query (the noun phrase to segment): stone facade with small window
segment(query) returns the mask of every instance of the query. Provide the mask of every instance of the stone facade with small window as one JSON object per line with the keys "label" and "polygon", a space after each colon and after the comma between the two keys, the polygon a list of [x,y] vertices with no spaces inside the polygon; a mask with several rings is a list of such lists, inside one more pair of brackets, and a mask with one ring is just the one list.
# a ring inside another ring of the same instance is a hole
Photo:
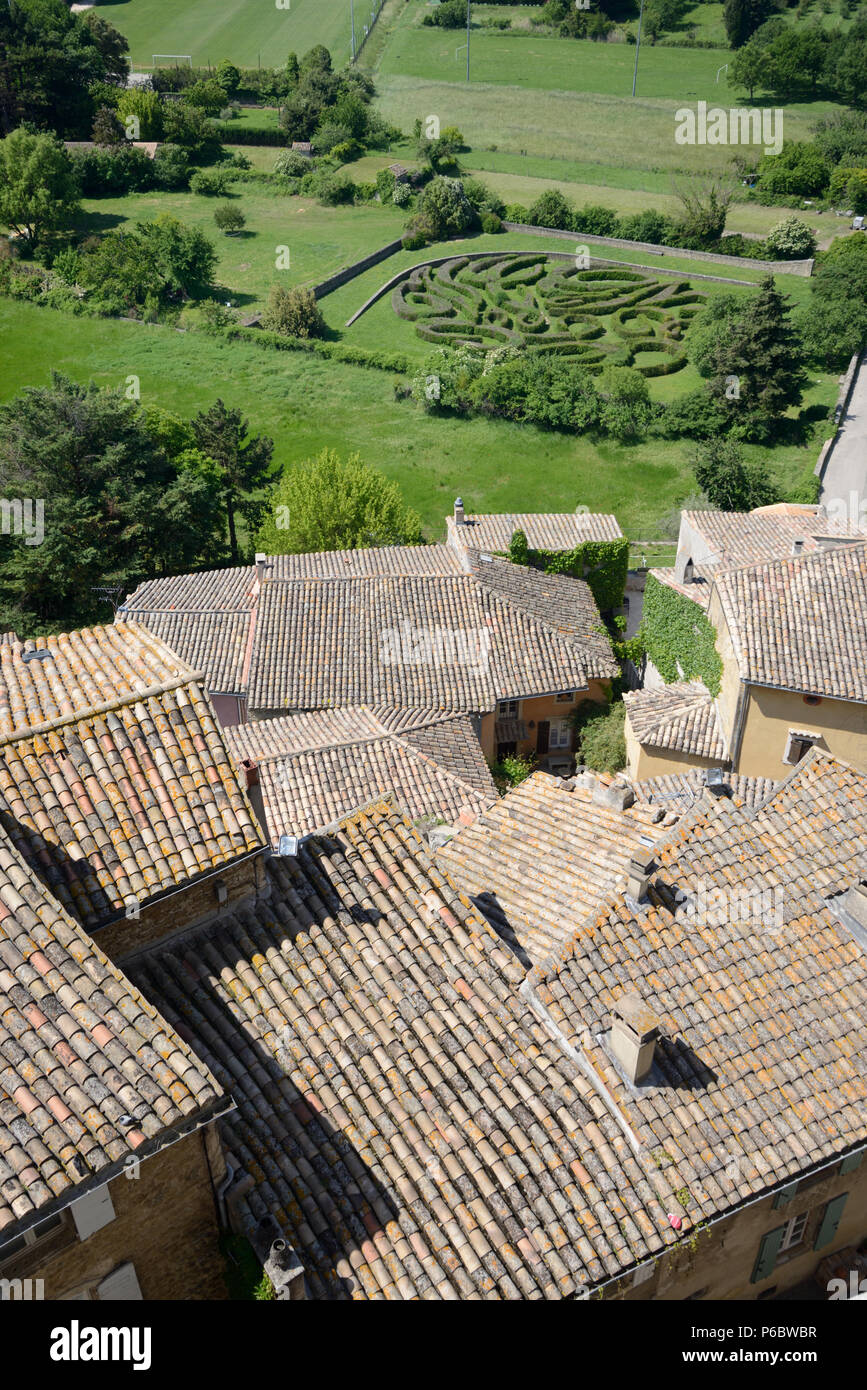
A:
{"label": "stone facade with small window", "polygon": [[842,1251],[843,1262],[859,1268],[858,1247],[867,1248],[867,1158],[861,1150],[839,1160],[722,1219],[698,1233],[688,1245],[668,1253],[620,1281],[613,1296],[630,1300],[755,1300],[774,1296],[809,1281],[815,1282],[817,1293],[828,1295],[820,1270],[829,1256]]}
{"label": "stone facade with small window", "polygon": [[10,1298],[20,1294],[14,1281],[40,1280],[45,1301],[81,1301],[223,1299],[228,1297],[218,1243],[219,1229],[215,1192],[227,1170],[213,1126],[191,1133],[137,1166],[132,1165],[112,1182],[73,1201],[61,1211],[0,1248],[0,1281],[10,1280]]}

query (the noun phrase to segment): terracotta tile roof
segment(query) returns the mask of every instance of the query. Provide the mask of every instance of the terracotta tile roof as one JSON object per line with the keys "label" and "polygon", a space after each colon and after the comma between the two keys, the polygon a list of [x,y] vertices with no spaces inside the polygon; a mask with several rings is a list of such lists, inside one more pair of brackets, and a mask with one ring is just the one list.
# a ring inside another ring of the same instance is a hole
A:
{"label": "terracotta tile roof", "polygon": [[300,1253],[314,1298],[467,1299],[562,1298],[672,1244],[678,1238],[664,1215],[674,1201],[666,1173],[644,1170],[591,1082],[534,1016],[518,989],[525,971],[431,861],[419,837],[386,805],[359,812],[333,834],[303,844],[298,858],[272,861],[272,897],[209,930],[185,936],[135,963],[135,979],[235,1098],[239,1110],[222,1125],[231,1160],[252,1182],[235,1200],[249,1231],[270,1217]]}
{"label": "terracotta tile roof", "polygon": [[444,576],[463,573],[465,568],[460,558],[451,547],[443,544],[412,546],[385,546],[366,549],[303,553],[268,557],[268,576],[274,579],[328,579],[390,575],[402,576],[419,575]]}
{"label": "terracotta tile roof", "polygon": [[[650,806],[657,806],[680,813],[690,810],[701,798],[704,788],[704,769],[690,768],[681,773],[660,775],[631,783],[637,803]],[[778,784],[774,779],[759,777],[749,777],[726,770],[725,783],[731,791],[732,799],[749,807],[757,807],[775,792]]]}
{"label": "terracotta tile roof", "polygon": [[360,709],[304,714],[236,726],[225,731],[226,742],[238,762],[250,758],[257,761],[265,811],[274,844],[282,834],[305,836],[328,827],[362,805],[366,805],[388,793],[413,821],[428,816],[451,823],[473,817],[497,799],[497,792],[469,718],[437,715],[425,726],[406,730],[402,738],[386,730],[370,711]]}
{"label": "terracotta tile roof", "polygon": [[118,614],[118,622],[135,621],[143,625],[176,653],[187,664],[197,671],[206,672],[208,692],[243,696],[245,688],[245,661],[248,649],[252,619],[251,612],[218,611],[204,612],[129,610],[123,615]]}
{"label": "terracotta tile roof", "polygon": [[485,514],[467,515],[463,525],[456,525],[453,516],[446,518],[450,543],[479,550],[506,553],[515,530],[523,530],[530,548],[542,550],[571,550],[585,540],[603,541],[621,538],[622,533],[615,515],[576,512],[572,513],[527,514]]}
{"label": "terracotta tile roof", "polygon": [[[46,721],[69,717],[78,711],[134,696],[170,683],[181,684],[195,673],[160,641],[142,628],[132,625],[125,631],[118,627],[98,627],[0,647],[0,736],[35,726]],[[32,652],[45,653],[44,657],[31,657]]]}
{"label": "terracotta tile roof", "polygon": [[649,569],[647,573],[662,583],[706,609],[709,603],[714,567],[694,565],[694,582],[685,582],[677,578],[677,570],[673,567],[658,567]]}
{"label": "terracotta tile roof", "polygon": [[506,600],[529,616],[580,645],[586,673],[589,678],[612,679],[619,675],[619,666],[613,658],[611,644],[589,585],[572,577],[545,573],[498,559],[486,562],[473,555],[470,560],[471,571],[483,587]]}
{"label": "terracotta tile roof", "polygon": [[624,693],[628,721],[639,743],[644,746],[724,761],[728,758],[727,746],[718,715],[716,701],[701,681],[682,681],[655,688],[651,687]]}
{"label": "terracotta tile roof", "polygon": [[[588,666],[603,670],[597,634],[584,640],[564,634],[471,575],[440,577],[421,575],[328,580],[274,581],[264,584],[258,614],[248,702],[253,709],[308,709],[329,705],[386,704],[443,708],[479,712],[493,710],[497,699],[587,688]],[[586,608],[586,586],[574,579],[576,602]]]}
{"label": "terracotta tile roof", "polygon": [[37,650],[49,652],[49,660],[25,660],[25,649],[3,649],[0,688],[0,820],[13,844],[67,911],[91,930],[123,914],[131,896],[141,903],[261,847],[262,839],[209,705],[191,671],[149,633],[131,623],[38,640]]}
{"label": "terracotta tile roof", "polygon": [[526,964],[543,962],[562,951],[595,903],[600,904],[625,877],[631,856],[647,837],[654,843],[667,832],[657,820],[662,813],[639,806],[620,811],[593,802],[594,777],[565,780],[537,771],[471,825],[460,830],[437,855],[437,861],[461,891],[470,896],[500,936],[510,944]]}
{"label": "terracotta tile roof", "polygon": [[[658,849],[658,871],[651,876],[648,901],[640,907],[619,893],[589,917],[555,966],[528,976],[528,987],[613,1096],[638,1141],[689,1194],[686,1210],[673,1209],[692,1225],[867,1140],[867,1047],[862,1020],[867,1006],[867,953],[825,900],[867,877],[867,824],[862,813],[867,776],[813,749],[765,805],[752,812],[725,801],[701,806],[676,824],[669,842]],[[612,1004],[632,990],[660,1021],[663,1033],[649,1085],[630,1089],[612,1062],[603,1038]]]}
{"label": "terracotta tile roof", "polygon": [[[331,834],[306,841],[296,858],[271,862],[271,897],[136,960],[133,979],[238,1103],[222,1127],[233,1167],[243,1175],[232,1203],[248,1232],[272,1222],[301,1254],[314,1298],[461,1299],[561,1298],[616,1277],[691,1235],[700,1223],[867,1141],[867,954],[824,898],[857,882],[867,867],[867,827],[861,814],[867,777],[813,750],[758,812],[713,802],[668,828],[646,908],[615,892],[595,908],[555,964],[527,976],[406,823],[385,803],[359,811]],[[605,1048],[610,1012],[633,989],[665,1030],[647,1084],[629,1088]],[[739,912],[711,915],[699,899],[704,881],[758,892],[784,890],[780,908],[743,921]],[[674,888],[684,888],[692,904],[676,905]]]}
{"label": "terracotta tile roof", "polygon": [[[486,566],[442,544],[274,557],[267,559],[261,588],[250,569],[178,577],[141,586],[118,613],[119,622],[130,616],[173,643],[180,654],[203,669],[209,691],[247,695],[250,708],[270,711],[346,704],[489,711],[497,700],[587,687],[588,678],[611,679],[619,672],[590,589],[583,581],[538,573],[497,560]],[[387,633],[413,648],[427,636],[451,634],[469,644],[469,653],[432,660],[383,659]],[[473,660],[474,647],[490,643],[490,662]]]}
{"label": "terracotta tile roof", "polygon": [[256,571],[254,565],[159,578],[144,582],[128,597],[121,611],[174,611],[186,613],[201,612],[248,612],[256,592]]}
{"label": "terracotta tile roof", "polygon": [[790,557],[716,574],[715,580],[742,677],[747,682],[867,703],[867,544],[857,544],[807,556]]}
{"label": "terracotta tile roof", "polygon": [[804,554],[816,553],[820,537],[860,539],[865,531],[850,522],[830,518],[817,506],[784,503],[756,509],[748,513],[733,513],[716,511],[683,511],[681,521],[699,535],[709,553],[709,558],[697,558],[694,568],[695,583],[685,583],[678,579],[676,568],[655,568],[649,571],[660,581],[707,609],[714,574],[733,567],[789,557],[795,540],[801,543]]}
{"label": "terracotta tile roof", "polygon": [[790,556],[794,540],[803,541],[804,554],[817,550],[817,537],[862,537],[864,533],[851,522],[831,519],[816,507],[793,504],[781,504],[744,513],[713,511],[685,511],[682,518],[706,540],[714,560],[702,563],[726,568]]}
{"label": "terracotta tile roof", "polygon": [[130,1154],[141,1159],[179,1136],[166,1131],[206,1120],[229,1105],[213,1075],[48,892],[0,830],[0,1241],[5,1242],[92,1186],[101,1185],[120,1170]]}

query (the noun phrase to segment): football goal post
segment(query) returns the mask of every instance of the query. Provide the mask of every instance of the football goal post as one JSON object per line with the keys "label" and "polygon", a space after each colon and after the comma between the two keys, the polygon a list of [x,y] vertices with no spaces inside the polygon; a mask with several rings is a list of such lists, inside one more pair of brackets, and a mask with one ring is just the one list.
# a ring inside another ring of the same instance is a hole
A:
{"label": "football goal post", "polygon": [[154,68],[159,67],[168,67],[172,68],[184,65],[192,68],[192,57],[188,54],[152,54],[152,65]]}

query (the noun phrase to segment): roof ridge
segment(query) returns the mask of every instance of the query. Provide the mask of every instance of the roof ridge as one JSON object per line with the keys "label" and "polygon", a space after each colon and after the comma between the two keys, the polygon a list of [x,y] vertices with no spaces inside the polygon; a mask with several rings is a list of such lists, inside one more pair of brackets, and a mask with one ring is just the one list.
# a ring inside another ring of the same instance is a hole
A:
{"label": "roof ridge", "polygon": [[0,733],[0,748],[39,734],[48,733],[71,724],[75,724],[122,707],[147,699],[154,698],[184,686],[203,683],[206,679],[203,673],[190,671],[190,673],[121,696],[31,725],[18,727],[6,733]]}

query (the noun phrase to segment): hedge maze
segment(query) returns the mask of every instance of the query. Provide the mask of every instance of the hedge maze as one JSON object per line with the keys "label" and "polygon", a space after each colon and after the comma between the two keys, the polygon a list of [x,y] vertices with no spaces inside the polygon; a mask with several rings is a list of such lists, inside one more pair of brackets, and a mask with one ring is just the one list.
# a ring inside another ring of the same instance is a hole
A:
{"label": "hedge maze", "polygon": [[[418,267],[392,291],[392,306],[399,316],[415,323],[417,335],[442,347],[467,346],[485,351],[506,345],[533,352],[551,352],[572,355],[594,372],[606,364],[633,365],[647,377],[679,371],[687,361],[681,345],[684,330],[705,299],[685,281],[672,282],[628,268],[580,269],[574,264],[539,254],[500,254],[455,257],[441,264]],[[642,365],[641,354],[655,354],[655,361]]]}

